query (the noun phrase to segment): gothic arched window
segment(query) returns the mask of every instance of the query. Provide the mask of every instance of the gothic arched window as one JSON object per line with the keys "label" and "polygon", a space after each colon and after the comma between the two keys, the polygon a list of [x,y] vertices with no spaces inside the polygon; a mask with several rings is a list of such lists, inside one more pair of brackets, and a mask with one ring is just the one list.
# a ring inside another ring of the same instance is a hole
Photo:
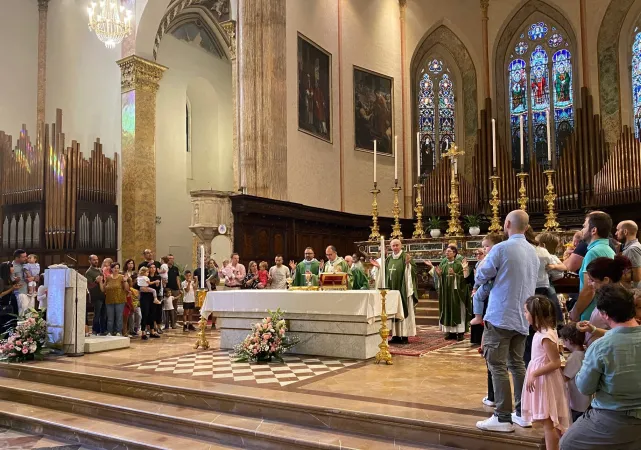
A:
{"label": "gothic arched window", "polygon": [[510,55],[507,70],[509,93],[510,130],[513,168],[520,169],[520,121],[523,117],[524,141],[525,150],[524,154],[525,166],[529,167],[529,154],[533,153],[539,163],[547,161],[547,114],[550,113],[550,127],[554,134],[553,139],[557,156],[561,153],[566,141],[574,126],[573,83],[573,69],[569,47],[565,33],[554,26],[549,26],[545,21],[539,21],[529,25],[516,39]]}
{"label": "gothic arched window", "polygon": [[431,59],[419,78],[418,97],[418,126],[421,149],[420,153],[421,157],[420,165],[421,176],[425,176],[433,170],[441,153],[447,150],[456,139],[455,87],[449,68],[439,59]]}
{"label": "gothic arched window", "polygon": [[641,31],[636,33],[632,47],[632,62],[631,66],[632,84],[632,90],[634,122],[635,137],[638,139],[641,138]]}

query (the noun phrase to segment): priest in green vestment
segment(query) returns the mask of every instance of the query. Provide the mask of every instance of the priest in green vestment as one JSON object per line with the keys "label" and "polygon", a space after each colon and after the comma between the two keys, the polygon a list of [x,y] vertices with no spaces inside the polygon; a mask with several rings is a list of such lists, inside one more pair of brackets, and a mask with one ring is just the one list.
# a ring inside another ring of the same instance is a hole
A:
{"label": "priest in green vestment", "polygon": [[309,283],[314,286],[318,285],[318,276],[320,272],[320,263],[315,257],[314,251],[311,247],[307,247],[304,252],[304,260],[296,265],[294,261],[290,261],[290,267],[293,272],[292,276],[293,280],[291,285],[295,286],[308,286],[308,273],[309,275]]}
{"label": "priest in green vestment", "polygon": [[365,274],[362,269],[355,265],[354,262],[353,257],[349,255],[345,256],[345,260],[350,268],[351,280],[352,281],[351,288],[353,290],[369,290],[369,279]]}
{"label": "priest in green vestment", "polygon": [[[404,320],[395,319],[392,331],[392,343],[409,343],[408,336],[416,336],[415,310],[414,312],[415,305],[418,301],[417,282],[417,272],[416,265],[411,256],[402,249],[402,242],[398,239],[393,239],[390,243],[392,254],[387,256],[385,264],[385,287],[390,290],[398,290],[400,293],[404,315]],[[381,265],[375,260],[371,260],[374,266]],[[381,280],[377,280],[377,284],[380,288]]]}
{"label": "priest in green vestment", "polygon": [[435,271],[438,281],[439,305],[439,323],[442,331],[447,332],[445,339],[452,339],[463,340],[465,332],[469,330],[469,322],[471,318],[470,289],[465,279],[469,274],[469,269],[466,258],[459,258],[457,246],[449,245],[445,251],[445,257]]}
{"label": "priest in green vestment", "polygon": [[350,274],[349,266],[345,260],[342,257],[338,256],[336,248],[332,245],[331,245],[326,248],[326,252],[327,262],[321,262],[320,271],[322,273],[344,273],[348,274],[348,289],[352,289],[352,282],[353,278],[351,272]]}

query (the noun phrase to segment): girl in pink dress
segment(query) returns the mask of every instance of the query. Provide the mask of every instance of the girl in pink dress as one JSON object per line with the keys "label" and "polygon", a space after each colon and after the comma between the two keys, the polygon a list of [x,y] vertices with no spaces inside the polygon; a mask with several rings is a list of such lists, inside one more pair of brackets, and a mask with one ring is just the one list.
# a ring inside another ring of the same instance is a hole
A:
{"label": "girl in pink dress", "polygon": [[558,346],[558,338],[556,330],[556,313],[553,305],[546,297],[538,295],[526,299],[525,309],[526,317],[528,321],[536,331],[532,345],[532,358],[526,373],[526,381],[523,388],[522,399],[522,418],[526,421],[532,421],[535,425],[543,426],[547,450],[558,450],[560,437],[568,428],[570,424],[570,412],[565,383],[561,369],[561,361]]}

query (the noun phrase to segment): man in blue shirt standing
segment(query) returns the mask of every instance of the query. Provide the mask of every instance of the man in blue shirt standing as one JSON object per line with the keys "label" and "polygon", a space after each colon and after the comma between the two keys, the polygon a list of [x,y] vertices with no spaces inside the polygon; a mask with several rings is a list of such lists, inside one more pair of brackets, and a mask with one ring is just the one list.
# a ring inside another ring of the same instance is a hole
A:
{"label": "man in blue shirt standing", "polygon": [[[484,317],[485,325],[483,337],[483,353],[492,376],[496,406],[495,414],[489,419],[477,422],[477,427],[483,430],[502,432],[514,432],[513,421],[522,426],[532,426],[520,417],[520,402],[526,370],[523,358],[529,327],[524,311],[526,299],[535,294],[539,263],[535,248],[525,240],[524,233],[529,223],[529,216],[524,211],[516,210],[509,213],[505,219],[504,230],[509,239],[494,246],[486,256],[484,264],[476,273],[475,284],[480,286],[493,280],[493,286],[489,296],[488,308]],[[512,375],[514,387],[515,411],[513,414],[511,388],[508,373],[508,368]]]}
{"label": "man in blue shirt standing", "polygon": [[594,396],[590,409],[571,426],[560,441],[560,450],[636,450],[641,449],[641,328],[635,319],[635,307],[633,295],[623,287],[611,284],[599,289],[596,294],[596,308],[611,329],[601,338],[595,341],[587,350],[583,364],[575,379],[576,386],[581,393],[587,396]]}
{"label": "man in blue shirt standing", "polygon": [[606,213],[598,211],[588,214],[585,218],[583,233],[584,239],[588,244],[588,250],[584,258],[579,272],[580,286],[579,296],[574,306],[570,312],[570,318],[574,321],[585,320],[589,320],[592,313],[595,307],[594,296],[594,289],[588,281],[588,277],[586,270],[589,264],[596,258],[603,257],[614,258],[615,254],[614,250],[610,247],[608,236],[609,236],[613,225],[611,217]]}

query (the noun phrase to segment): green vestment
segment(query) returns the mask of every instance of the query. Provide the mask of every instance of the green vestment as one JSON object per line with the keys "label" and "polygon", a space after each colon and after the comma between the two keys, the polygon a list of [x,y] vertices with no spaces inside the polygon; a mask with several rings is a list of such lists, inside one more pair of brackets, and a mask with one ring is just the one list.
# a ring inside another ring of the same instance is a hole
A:
{"label": "green vestment", "polygon": [[323,271],[322,269],[321,273],[346,273],[348,280],[348,285],[347,289],[351,291],[352,287],[353,277],[349,269],[347,262],[341,257],[337,256],[337,258],[332,262],[328,260],[324,264]]}
{"label": "green vestment", "polygon": [[[439,266],[442,272],[439,277],[438,289],[439,295],[439,323],[444,326],[451,327],[455,327],[460,324],[465,324],[465,330],[468,331],[469,327],[469,318],[471,311],[469,287],[465,280],[463,267],[461,263],[462,259],[456,259],[451,262],[444,258]],[[465,317],[461,317],[461,303],[465,308]],[[450,275],[450,269],[454,271]]]}
{"label": "green vestment", "polygon": [[314,258],[308,265],[303,261],[299,263],[296,267],[293,279],[292,286],[307,286],[307,283],[305,275],[306,271],[306,267],[309,266],[309,270],[312,274],[311,281],[312,285],[318,285],[318,277],[320,269],[320,263]]}
{"label": "green vestment", "polygon": [[412,296],[412,303],[409,303],[407,296],[407,290],[405,273],[406,263],[406,253],[402,250],[400,257],[396,259],[391,255],[386,258],[385,271],[386,280],[385,287],[390,290],[398,290],[400,293],[402,301],[404,313],[404,317],[408,318],[408,307],[414,307],[414,302],[418,302],[417,287],[418,289],[417,278],[417,274],[416,265],[412,258],[410,262],[411,274],[411,278],[414,292]]}
{"label": "green vestment", "polygon": [[351,268],[351,275],[352,283],[351,290],[369,290],[369,281],[367,277],[361,269],[357,267]]}

